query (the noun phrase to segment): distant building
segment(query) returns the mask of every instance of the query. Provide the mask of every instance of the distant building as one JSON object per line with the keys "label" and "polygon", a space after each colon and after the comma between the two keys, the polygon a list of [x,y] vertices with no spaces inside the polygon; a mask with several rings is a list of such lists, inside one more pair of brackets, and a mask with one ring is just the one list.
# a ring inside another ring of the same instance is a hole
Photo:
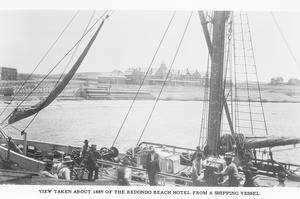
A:
{"label": "distant building", "polygon": [[271,80],[270,84],[273,85],[283,84],[284,80],[282,77],[273,77],[275,78],[271,78]]}
{"label": "distant building", "polygon": [[299,84],[299,81],[295,78],[290,78],[287,83],[289,85],[295,85]]}
{"label": "distant building", "polygon": [[124,84],[126,83],[126,79],[127,79],[121,71],[114,70],[114,71],[106,73],[103,73],[99,74],[98,79],[98,83],[101,84]]}
{"label": "distant building", "polygon": [[[125,71],[124,75],[127,79],[126,80],[126,84],[141,84],[146,73],[140,68],[130,68]],[[146,83],[145,81],[144,83]]]}
{"label": "distant building", "polygon": [[17,74],[17,69],[13,68],[4,67],[0,67],[0,76],[1,80],[12,81],[13,81],[17,80],[18,72]]}

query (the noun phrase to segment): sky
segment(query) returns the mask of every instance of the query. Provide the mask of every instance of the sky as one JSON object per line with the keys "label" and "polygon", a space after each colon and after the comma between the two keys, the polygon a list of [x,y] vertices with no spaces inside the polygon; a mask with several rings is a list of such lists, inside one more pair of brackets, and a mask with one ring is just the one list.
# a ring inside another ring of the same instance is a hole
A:
{"label": "sky", "polygon": [[[116,69],[123,71],[131,67],[149,67],[161,39],[173,13],[172,10],[158,10],[125,9],[115,11],[106,21],[99,35],[78,72],[108,72]],[[17,68],[19,73],[31,73],[77,11],[76,9],[51,9],[12,9],[0,10],[0,67],[10,67]],[[269,11],[249,11],[248,14],[256,64],[260,81],[267,82],[273,77],[282,76],[286,82],[290,78],[300,79],[300,69],[295,62],[279,32]],[[207,48],[198,14],[195,10],[174,63],[173,69],[183,70],[187,69],[192,70],[205,71],[207,60]],[[92,10],[81,10],[69,27],[34,73],[45,74],[49,72],[80,38],[88,23],[93,12]],[[189,17],[192,11],[187,9],[177,11],[169,30],[151,66],[157,69],[163,61],[170,67]],[[299,12],[272,12],[297,62],[300,62],[300,26],[296,25],[300,22],[300,9]],[[94,31],[93,28],[77,50],[76,55],[80,53]],[[60,63],[53,72],[57,74],[62,72],[67,64],[67,60]],[[92,19],[91,25],[105,12],[98,9]]]}

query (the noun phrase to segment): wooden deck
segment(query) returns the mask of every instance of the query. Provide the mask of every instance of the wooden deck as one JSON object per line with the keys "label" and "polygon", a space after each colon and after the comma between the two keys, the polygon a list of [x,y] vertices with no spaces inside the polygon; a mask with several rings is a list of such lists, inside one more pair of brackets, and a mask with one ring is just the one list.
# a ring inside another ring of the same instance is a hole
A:
{"label": "wooden deck", "polygon": [[0,184],[2,184],[13,183],[21,180],[24,179],[30,180],[32,177],[34,175],[27,172],[25,172],[13,170],[0,169]]}

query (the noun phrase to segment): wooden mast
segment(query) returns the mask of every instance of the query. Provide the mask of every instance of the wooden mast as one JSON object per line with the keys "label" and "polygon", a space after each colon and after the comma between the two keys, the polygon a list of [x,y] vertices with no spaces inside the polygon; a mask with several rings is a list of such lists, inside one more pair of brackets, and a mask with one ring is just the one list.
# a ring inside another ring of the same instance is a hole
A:
{"label": "wooden mast", "polygon": [[[210,36],[207,28],[207,24],[203,11],[198,11],[199,15],[202,25],[207,44],[211,58],[210,90],[209,103],[208,124],[207,141],[207,145],[211,152],[216,152],[220,148],[219,144],[221,127],[221,121],[223,108],[224,106],[227,118],[230,128],[232,134],[234,133],[234,129],[224,94],[223,68],[224,64],[225,48],[225,34],[226,36],[225,27],[226,21],[229,17],[230,11],[215,11],[214,14],[212,24],[213,22],[213,30],[212,41],[210,41]],[[244,149],[260,148],[280,146],[289,145],[295,145],[300,143],[300,138],[296,137],[268,137],[260,138],[254,137],[252,138],[246,137]]]}
{"label": "wooden mast", "polygon": [[214,11],[213,24],[212,47],[212,49],[210,83],[209,108],[208,125],[207,145],[211,151],[215,152],[219,149],[218,143],[220,136],[221,120],[222,116],[223,102],[224,95],[223,88],[223,73],[224,57],[225,51],[224,53],[225,37],[225,24],[227,19],[230,12],[226,11]]}

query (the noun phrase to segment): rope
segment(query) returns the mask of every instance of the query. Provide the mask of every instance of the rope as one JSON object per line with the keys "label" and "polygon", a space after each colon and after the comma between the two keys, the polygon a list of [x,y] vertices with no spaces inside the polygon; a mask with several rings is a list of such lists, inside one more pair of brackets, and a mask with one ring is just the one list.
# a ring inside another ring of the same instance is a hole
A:
{"label": "rope", "polygon": [[[52,90],[53,91],[59,83],[64,74],[64,73],[68,67],[72,60],[75,54],[76,53],[81,42],[81,40],[76,47],[72,55],[63,71],[56,83]],[[39,113],[41,111],[38,111],[30,121],[26,127],[25,127],[23,131],[26,131],[27,129],[32,123],[35,119]],[[95,12],[94,10],[90,19],[83,33],[83,35],[85,34],[94,16]]]}
{"label": "rope", "polygon": [[71,48],[60,60],[48,73],[37,85],[21,102],[9,115],[5,118],[1,124],[3,124],[10,116],[14,111],[15,110],[20,107],[29,96],[38,88],[41,84],[53,71],[62,61],[77,45],[89,32],[96,24],[100,21],[107,11],[92,25],[92,27],[77,41]]}
{"label": "rope", "polygon": [[113,10],[109,13],[107,14],[111,17],[115,12],[115,10]]}
{"label": "rope", "polygon": [[235,133],[233,134],[225,134],[220,137],[220,141],[219,142],[220,148],[224,149],[222,150],[231,151],[235,149],[240,150],[244,149],[245,139],[244,135],[239,133],[240,134]]}
{"label": "rope", "polygon": [[[72,61],[74,56],[78,49],[81,42],[81,40],[76,47],[76,48],[73,53],[67,64],[62,73],[60,77],[56,83],[57,84],[53,87],[55,88],[58,84],[59,82],[62,78],[66,70],[69,66],[71,62]],[[83,35],[84,35],[88,28],[95,14],[95,10],[94,10],[90,19],[89,20],[89,21],[83,33]]]}
{"label": "rope", "polygon": [[143,130],[136,145],[137,147],[144,133],[146,128],[147,128],[149,122],[156,107],[158,101],[165,85],[169,76],[171,70],[177,57],[177,55],[181,46],[182,42],[184,37],[189,24],[193,13],[193,10],[190,15],[186,26],[182,36],[179,44],[174,57],[171,65],[168,71],[167,75],[165,79],[165,81],[164,81],[158,96],[156,100],[154,105],[150,114]]}
{"label": "rope", "polygon": [[288,48],[289,52],[291,55],[298,68],[300,69],[300,66],[297,61],[288,44],[279,26],[272,12],[270,12],[273,19],[281,35],[281,36],[283,39],[287,48]]}
{"label": "rope", "polygon": [[[204,88],[204,99],[202,109],[202,116],[200,128],[200,133],[198,142],[198,146],[200,146],[200,142],[202,141],[202,149],[207,141],[204,142],[204,131],[206,127],[207,129],[207,120],[208,114],[207,114],[208,90],[208,80],[209,76],[210,60],[210,55],[208,51],[207,62],[206,71],[206,75]],[[212,33],[212,27],[213,23],[210,23],[209,30],[210,39],[211,39]],[[206,14],[206,18],[208,18],[209,17],[211,19],[207,12]],[[201,20],[200,21],[201,23]]]}
{"label": "rope", "polygon": [[17,95],[27,82],[36,70],[45,58],[52,49],[57,42],[72,22],[79,12],[79,10],[78,10],[71,20],[69,22],[65,28],[63,30],[55,41],[51,46],[46,53],[38,63],[34,69],[25,81],[14,95],[13,97],[8,104],[3,110],[0,115],[1,118],[2,115],[11,103],[15,98]]}
{"label": "rope", "polygon": [[112,145],[113,147],[115,143],[125,123],[136,99],[141,89],[142,85],[143,85],[148,73],[149,72],[152,65],[158,52],[167,33],[171,24],[176,13],[176,11],[174,11],[170,21],[159,44],[153,57],[150,64],[142,81],[136,94],[135,95],[133,100],[125,117],[117,134],[117,135],[114,140]]}
{"label": "rope", "polygon": [[21,130],[17,128],[12,125],[9,126],[20,132],[23,132]]}

